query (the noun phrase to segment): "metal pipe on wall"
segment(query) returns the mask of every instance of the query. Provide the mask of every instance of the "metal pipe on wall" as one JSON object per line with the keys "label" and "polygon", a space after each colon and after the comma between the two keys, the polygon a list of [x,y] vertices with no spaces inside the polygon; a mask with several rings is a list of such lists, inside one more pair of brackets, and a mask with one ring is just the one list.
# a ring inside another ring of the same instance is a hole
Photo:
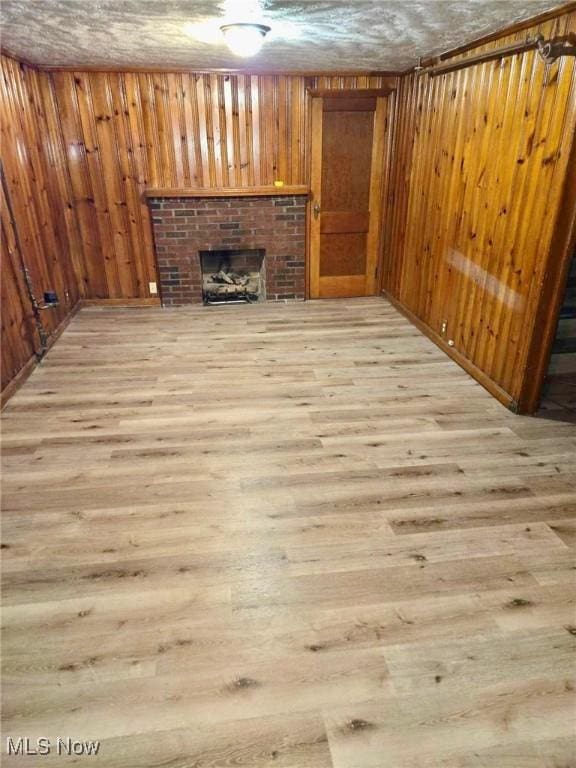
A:
{"label": "metal pipe on wall", "polygon": [[572,38],[556,38],[552,40],[545,41],[542,35],[538,35],[532,38],[527,38],[524,42],[516,43],[483,52],[466,58],[422,68],[416,67],[418,74],[427,74],[432,77],[463,69],[467,67],[526,52],[532,50],[536,50],[545,64],[551,64],[562,56],[576,56],[576,44]]}

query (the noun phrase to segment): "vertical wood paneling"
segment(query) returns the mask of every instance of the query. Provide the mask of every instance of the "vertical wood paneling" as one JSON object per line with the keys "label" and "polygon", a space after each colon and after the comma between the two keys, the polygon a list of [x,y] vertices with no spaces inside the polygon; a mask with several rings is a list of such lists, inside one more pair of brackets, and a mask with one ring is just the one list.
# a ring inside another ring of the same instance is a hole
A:
{"label": "vertical wood paneling", "polygon": [[[382,288],[440,337],[442,322],[449,324],[443,340],[453,340],[455,352],[475,366],[515,402],[520,399],[529,361],[528,355],[550,257],[551,242],[562,210],[564,183],[576,127],[576,66],[574,58],[563,58],[546,68],[533,51],[430,78],[426,75],[402,77],[397,95],[396,132],[388,207],[390,212]],[[501,38],[464,55],[514,42],[540,31],[546,38],[576,33],[576,15],[571,13],[508,37]]]}
{"label": "vertical wood paneling", "polygon": [[[102,298],[107,295],[107,284],[103,261],[104,257],[97,235],[98,226],[90,175],[88,171],[86,147],[80,122],[78,101],[74,75],[66,72],[61,78],[53,81],[54,91],[62,133],[72,196],[70,205],[75,213],[81,237],[84,259],[84,269],[80,277],[81,295]],[[65,100],[60,98],[59,91],[62,87],[71,98]]]}
{"label": "vertical wood paneling", "polygon": [[309,182],[309,110],[306,86],[340,88],[379,87],[386,81],[381,77],[317,77],[254,75],[143,73],[55,72],[45,76],[44,88],[50,88],[57,101],[70,171],[70,185],[78,218],[78,227],[86,244],[81,272],[86,298],[148,298],[148,283],[157,280],[149,214],[142,194],[147,187],[210,188],[225,186],[247,187],[272,184],[276,178],[295,185]]}
{"label": "vertical wood paneling", "polygon": [[79,298],[79,289],[74,267],[83,272],[84,256],[71,197],[72,187],[63,152],[63,140],[49,76],[31,69],[3,56],[1,60],[0,104],[1,156],[8,200],[2,200],[2,390],[13,379],[39,349],[39,339],[33,321],[31,301],[23,281],[22,262],[26,265],[35,297],[41,303],[44,291],[51,289],[58,291],[60,306],[42,313],[42,322],[47,334],[51,334],[70,313]]}
{"label": "vertical wood paneling", "polygon": [[[204,188],[267,185],[279,178],[289,185],[310,183],[310,106],[306,88],[363,88],[395,83],[399,89],[389,102],[394,131],[384,244],[383,287],[435,333],[445,320],[455,349],[516,401],[527,375],[530,344],[541,303],[543,281],[551,274],[548,257],[563,199],[568,160],[576,124],[576,79],[574,59],[566,58],[547,68],[531,52],[432,78],[328,75],[324,77],[174,73],[37,72],[2,57],[2,116],[3,162],[22,249],[37,294],[53,286],[64,300],[61,308],[46,315],[47,330],[54,330],[77,298],[136,299],[149,297],[149,283],[157,280],[149,214],[142,192],[148,187]],[[32,334],[22,332],[29,314],[19,303],[18,266],[6,270],[6,291],[17,298],[7,300],[6,338],[14,337],[14,353],[6,368],[14,372],[29,353]],[[547,37],[576,33],[574,12],[483,46],[496,47],[540,31]],[[3,238],[10,243],[10,221],[4,221]]]}
{"label": "vertical wood paneling", "polygon": [[13,224],[9,216],[3,188],[0,187],[1,240],[0,244],[2,256],[2,278],[0,282],[1,296],[1,325],[2,337],[1,352],[2,390],[12,380],[31,358],[40,344],[35,334],[32,315],[20,266],[21,256],[18,246]]}

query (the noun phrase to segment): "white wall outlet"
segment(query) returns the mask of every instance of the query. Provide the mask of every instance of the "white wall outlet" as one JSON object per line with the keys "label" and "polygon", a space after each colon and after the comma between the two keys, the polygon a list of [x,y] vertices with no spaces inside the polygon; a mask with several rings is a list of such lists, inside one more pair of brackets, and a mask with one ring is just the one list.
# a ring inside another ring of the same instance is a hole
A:
{"label": "white wall outlet", "polygon": [[447,330],[447,321],[443,321],[441,324],[441,334],[445,334]]}
{"label": "white wall outlet", "polygon": [[156,282],[149,282],[149,290],[150,294],[154,294],[153,295],[158,293],[157,284]]}

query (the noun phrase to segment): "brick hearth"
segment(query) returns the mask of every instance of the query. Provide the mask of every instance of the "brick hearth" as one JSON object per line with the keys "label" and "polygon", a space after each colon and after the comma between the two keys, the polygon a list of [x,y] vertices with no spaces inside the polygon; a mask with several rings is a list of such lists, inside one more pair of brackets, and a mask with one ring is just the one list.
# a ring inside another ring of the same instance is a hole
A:
{"label": "brick hearth", "polygon": [[163,305],[170,306],[202,302],[202,280],[199,252],[210,250],[265,249],[266,296],[268,300],[301,299],[305,297],[305,229],[306,203],[304,197],[295,195],[280,196],[187,198],[175,197],[152,198],[150,202]]}

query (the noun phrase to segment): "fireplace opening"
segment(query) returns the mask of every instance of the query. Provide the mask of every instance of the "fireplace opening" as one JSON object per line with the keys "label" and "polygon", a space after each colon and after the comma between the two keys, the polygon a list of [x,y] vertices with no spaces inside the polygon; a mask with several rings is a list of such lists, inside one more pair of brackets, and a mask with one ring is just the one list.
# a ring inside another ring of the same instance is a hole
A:
{"label": "fireplace opening", "polygon": [[202,291],[204,304],[244,303],[252,303],[265,300],[264,257],[265,249],[244,249],[242,250],[215,250],[199,252],[202,275]]}

